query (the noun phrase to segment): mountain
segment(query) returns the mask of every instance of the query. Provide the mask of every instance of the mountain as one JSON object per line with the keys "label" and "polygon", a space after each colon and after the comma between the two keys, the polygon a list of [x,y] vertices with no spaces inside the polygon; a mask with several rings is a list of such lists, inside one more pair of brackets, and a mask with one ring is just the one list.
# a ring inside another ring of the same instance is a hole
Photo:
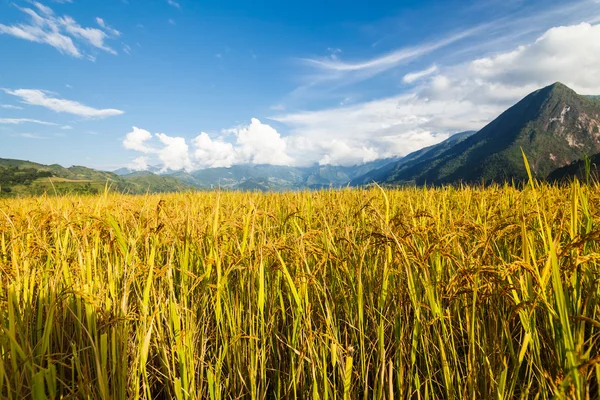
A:
{"label": "mountain", "polygon": [[[124,167],[113,171],[112,172],[117,175],[121,176],[133,174],[140,171],[136,170],[125,167]],[[161,174],[161,168],[157,166],[149,166],[144,172],[150,172],[159,175]]]}
{"label": "mountain", "polygon": [[600,153],[585,159],[577,160],[565,166],[558,168],[549,174],[547,180],[551,182],[567,182],[572,180],[575,176],[581,181],[586,181],[588,177],[598,182],[600,175]]}
{"label": "mountain", "polygon": [[586,95],[588,96],[584,96],[590,99],[595,101],[600,102],[600,95]]}
{"label": "mountain", "polygon": [[405,170],[421,162],[432,159],[440,155],[447,150],[471,136],[476,132],[474,131],[468,131],[455,134],[442,142],[435,145],[429,146],[409,154],[398,161],[389,163],[379,168],[370,171],[353,179],[350,184],[353,186],[357,186],[369,184],[373,182],[382,182],[388,180],[393,180]]}
{"label": "mountain", "polygon": [[436,185],[461,182],[470,183],[488,183],[527,179],[521,151],[521,147],[525,151],[534,174],[539,178],[545,178],[554,170],[582,157],[586,154],[600,153],[600,103],[584,96],[579,95],[561,83],[556,83],[532,93],[507,110],[481,130],[434,157],[420,161],[401,170],[380,177],[379,182],[389,184],[432,184]]}
{"label": "mountain", "polygon": [[358,165],[349,166],[315,165],[308,167],[299,167],[264,165],[237,165],[227,168],[209,168],[191,172],[179,171],[165,176],[175,178],[187,184],[204,189],[259,190],[265,191],[274,190],[296,190],[346,186],[352,179],[398,159],[382,159]]}
{"label": "mountain", "polygon": [[0,159],[0,196],[7,197],[47,194],[65,194],[69,193],[82,194],[94,194],[103,192],[107,187],[111,190],[126,193],[137,194],[161,192],[169,192],[190,190],[194,188],[174,178],[158,176],[148,172],[131,174],[121,177],[113,173],[100,171],[85,167],[77,166],[66,168],[56,164],[46,165],[28,161],[8,159]]}
{"label": "mountain", "polygon": [[142,192],[143,193],[147,192],[154,193],[177,192],[188,191],[194,189],[193,187],[171,176],[160,176],[151,172],[141,171],[121,176],[121,178],[127,181],[127,183],[134,186],[133,192],[138,193]]}
{"label": "mountain", "polygon": [[10,159],[4,159],[0,158],[0,168],[14,168],[23,169],[32,168],[38,171],[49,171],[53,176],[66,179],[77,180],[97,180],[104,181],[113,179],[117,176],[113,173],[100,171],[81,166],[74,166],[67,168],[65,168],[57,164],[45,165],[29,161]]}

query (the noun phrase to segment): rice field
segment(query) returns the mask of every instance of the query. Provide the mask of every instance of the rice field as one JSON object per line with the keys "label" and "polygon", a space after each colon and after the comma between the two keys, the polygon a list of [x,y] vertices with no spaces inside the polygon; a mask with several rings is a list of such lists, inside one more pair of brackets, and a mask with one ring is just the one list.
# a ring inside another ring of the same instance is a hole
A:
{"label": "rice field", "polygon": [[357,189],[275,193],[212,192],[138,196],[112,194],[0,200],[0,399],[343,399],[457,398],[474,399],[550,398],[597,399],[600,374],[600,186],[575,183],[562,187],[537,184],[521,190],[508,186],[447,188]]}

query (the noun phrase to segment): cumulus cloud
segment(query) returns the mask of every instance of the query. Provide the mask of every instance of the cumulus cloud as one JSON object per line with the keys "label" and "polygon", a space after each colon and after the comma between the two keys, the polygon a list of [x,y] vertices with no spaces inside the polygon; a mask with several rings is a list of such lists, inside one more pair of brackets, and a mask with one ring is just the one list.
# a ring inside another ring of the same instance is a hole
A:
{"label": "cumulus cloud", "polygon": [[252,118],[250,125],[232,129],[228,131],[232,133],[237,137],[236,143],[242,162],[257,164],[290,165],[293,163],[293,159],[286,154],[286,143],[275,129],[268,125],[261,123],[257,118]]}
{"label": "cumulus cloud", "polygon": [[147,170],[149,166],[148,164],[149,160],[148,157],[141,156],[136,158],[126,167],[134,171],[143,171]]}
{"label": "cumulus cloud", "polygon": [[123,141],[123,146],[127,149],[137,151],[146,154],[154,153],[156,151],[146,144],[152,139],[152,134],[146,130],[135,127],[133,127],[133,131],[126,134],[125,138]]}
{"label": "cumulus cloud", "polygon": [[[203,132],[191,141],[192,150],[187,143],[185,138],[168,136],[162,133],[152,134],[146,130],[135,127],[124,137],[123,146],[127,149],[132,150],[156,157],[163,164],[163,170],[191,170],[214,167],[229,167],[235,164],[251,163],[256,164],[293,165],[295,160],[286,153],[286,142],[276,130],[270,126],[262,123],[257,119],[252,119],[250,124],[225,130],[217,138],[211,138],[207,133]],[[226,140],[233,136],[233,142]]]}
{"label": "cumulus cloud", "polygon": [[504,53],[474,61],[470,66],[469,71],[482,79],[496,83],[516,87],[523,85],[542,85],[556,81],[562,81],[578,91],[600,93],[600,35],[600,25],[592,25],[588,23],[583,23],[578,25],[556,27],[547,31],[532,44],[519,47],[513,51]]}
{"label": "cumulus cloud", "polygon": [[[102,29],[82,27],[72,18],[68,16],[58,17],[51,8],[33,0],[32,4],[35,9],[17,7],[30,18],[30,22],[11,25],[0,24],[0,34],[5,34],[33,42],[48,44],[64,54],[79,58],[85,55],[78,45],[84,44],[115,55],[118,53],[105,43],[110,37],[120,36],[120,32],[106,25],[103,19],[97,17],[96,21]],[[94,59],[93,55],[87,58]]]}
{"label": "cumulus cloud", "polygon": [[26,104],[44,107],[56,112],[67,113],[89,118],[102,118],[112,116],[121,115],[125,112],[115,109],[98,109],[87,106],[75,101],[57,98],[45,91],[34,89],[19,89],[15,90],[3,89],[5,93],[21,98],[22,102]]}
{"label": "cumulus cloud", "polygon": [[221,139],[217,139],[213,140],[207,133],[203,132],[192,141],[195,150],[193,156],[194,159],[198,168],[223,167],[229,167],[236,163],[238,156],[237,152],[234,148],[232,143],[226,142]]}
{"label": "cumulus cloud", "polygon": [[184,170],[189,171],[194,169],[189,154],[189,147],[187,144],[185,139],[181,137],[172,137],[161,133],[155,135],[164,146],[157,153],[158,157],[162,163],[164,170],[168,169],[177,170]]}

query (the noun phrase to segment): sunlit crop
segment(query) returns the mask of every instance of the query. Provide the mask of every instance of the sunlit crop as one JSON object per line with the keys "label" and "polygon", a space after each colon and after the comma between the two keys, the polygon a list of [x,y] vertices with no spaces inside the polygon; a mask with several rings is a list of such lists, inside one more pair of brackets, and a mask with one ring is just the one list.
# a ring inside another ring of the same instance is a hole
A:
{"label": "sunlit crop", "polygon": [[327,399],[470,398],[597,398],[600,372],[600,187],[574,184],[562,188],[536,184],[520,190],[508,186],[386,190],[338,190],[273,194],[222,192],[135,196],[113,194],[0,200],[0,398],[181,399],[276,398]]}

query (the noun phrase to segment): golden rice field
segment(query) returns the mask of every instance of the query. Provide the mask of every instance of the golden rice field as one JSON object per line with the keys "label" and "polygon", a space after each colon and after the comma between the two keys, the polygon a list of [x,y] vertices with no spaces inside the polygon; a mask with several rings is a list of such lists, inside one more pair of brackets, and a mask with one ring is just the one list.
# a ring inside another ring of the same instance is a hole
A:
{"label": "golden rice field", "polygon": [[394,190],[366,189],[262,194],[258,193],[215,192],[138,196],[109,194],[92,197],[46,197],[0,201],[0,398],[5,399],[277,399],[427,399],[598,398],[600,368],[600,187],[575,184],[561,188],[544,185],[518,190],[508,186]]}

